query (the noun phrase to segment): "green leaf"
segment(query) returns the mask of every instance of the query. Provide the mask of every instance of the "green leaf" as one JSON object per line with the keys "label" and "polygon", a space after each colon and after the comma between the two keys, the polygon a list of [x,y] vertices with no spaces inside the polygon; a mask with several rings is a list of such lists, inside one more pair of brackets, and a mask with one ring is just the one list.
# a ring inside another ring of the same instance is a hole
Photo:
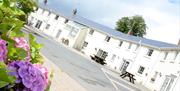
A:
{"label": "green leaf", "polygon": [[14,60],[24,60],[27,55],[27,53],[24,49],[20,48],[16,48],[14,45],[16,44],[13,42],[9,42],[8,45],[8,54],[7,54],[9,59]]}
{"label": "green leaf", "polygon": [[9,82],[0,81],[0,88],[4,87],[9,84],[7,83]]}
{"label": "green leaf", "polygon": [[20,32],[21,27],[15,27],[10,34],[11,37],[24,37],[25,35],[21,30]]}
{"label": "green leaf", "polygon": [[2,11],[0,11],[0,23],[2,21],[3,15]]}
{"label": "green leaf", "polygon": [[10,1],[8,0],[3,0],[3,6],[8,7],[10,6]]}
{"label": "green leaf", "polygon": [[0,68],[6,68],[7,67],[5,63],[4,62],[0,62]]}
{"label": "green leaf", "polygon": [[27,52],[25,50],[21,48],[16,48],[17,55],[19,60],[21,60],[25,59],[26,55],[27,57]]}
{"label": "green leaf", "polygon": [[7,84],[14,83],[16,79],[15,77],[8,74],[9,70],[7,70],[7,67],[5,63],[4,62],[0,62],[0,88],[1,88],[7,85]]}
{"label": "green leaf", "polygon": [[9,24],[5,23],[1,23],[0,26],[0,32],[4,33],[5,34],[8,32],[11,27]]}

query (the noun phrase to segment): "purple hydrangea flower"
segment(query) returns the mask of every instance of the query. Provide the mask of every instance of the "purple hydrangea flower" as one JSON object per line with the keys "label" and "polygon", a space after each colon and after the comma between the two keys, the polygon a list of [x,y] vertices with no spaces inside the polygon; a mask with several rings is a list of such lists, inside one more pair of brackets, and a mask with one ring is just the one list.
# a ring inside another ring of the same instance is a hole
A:
{"label": "purple hydrangea flower", "polygon": [[17,80],[16,82],[18,83],[22,83],[24,85],[24,89],[30,89],[27,91],[44,91],[47,85],[46,86],[46,82],[45,75],[31,63],[28,61],[14,61],[12,62],[8,65],[10,70],[11,70],[10,75],[16,76]]}
{"label": "purple hydrangea flower", "polygon": [[0,61],[5,61],[7,57],[7,52],[8,54],[6,43],[7,45],[6,41],[5,41],[1,39],[0,40]]}

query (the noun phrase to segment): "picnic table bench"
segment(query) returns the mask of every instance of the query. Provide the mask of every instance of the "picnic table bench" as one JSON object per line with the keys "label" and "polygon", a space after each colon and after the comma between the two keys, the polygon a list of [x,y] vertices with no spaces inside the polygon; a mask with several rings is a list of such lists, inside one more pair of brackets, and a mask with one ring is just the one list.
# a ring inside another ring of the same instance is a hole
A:
{"label": "picnic table bench", "polygon": [[126,71],[119,76],[123,78],[128,77],[130,82],[134,84],[134,82],[136,79],[135,80],[134,75]]}
{"label": "picnic table bench", "polygon": [[99,63],[103,65],[106,64],[105,61],[105,59],[103,59],[97,56],[98,55],[92,55],[94,56],[90,56],[92,60],[94,60]]}

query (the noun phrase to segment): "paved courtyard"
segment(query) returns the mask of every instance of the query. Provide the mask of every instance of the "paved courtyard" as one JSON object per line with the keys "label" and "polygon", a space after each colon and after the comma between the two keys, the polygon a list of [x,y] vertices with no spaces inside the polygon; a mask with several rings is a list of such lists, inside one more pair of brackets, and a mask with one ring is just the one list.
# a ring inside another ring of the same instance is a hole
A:
{"label": "paved courtyard", "polygon": [[[64,46],[55,41],[51,38],[41,36],[37,34],[35,35],[36,37],[38,42],[44,44],[44,46],[42,50],[41,49],[42,54],[58,67],[63,72],[64,72],[70,77],[74,80],[81,86],[88,91],[140,91],[136,86],[120,78],[117,74],[113,75],[114,73],[111,71],[110,71],[103,66],[94,62],[83,56],[75,51],[71,51],[73,50]],[[65,84],[70,85],[72,84],[67,84],[67,83]],[[71,91],[75,91],[77,90],[73,90]],[[143,91],[145,90],[140,90]]]}

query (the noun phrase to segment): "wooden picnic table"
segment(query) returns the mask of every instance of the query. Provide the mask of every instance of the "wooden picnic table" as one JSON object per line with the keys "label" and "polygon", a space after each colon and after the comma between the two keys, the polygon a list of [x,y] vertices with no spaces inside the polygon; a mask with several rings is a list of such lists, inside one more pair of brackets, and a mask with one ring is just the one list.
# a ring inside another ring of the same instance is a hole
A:
{"label": "wooden picnic table", "polygon": [[99,63],[103,65],[106,64],[105,61],[105,59],[103,59],[97,56],[98,55],[95,55],[91,56],[91,59],[94,60]]}
{"label": "wooden picnic table", "polygon": [[124,73],[119,76],[123,78],[128,77],[130,82],[134,84],[134,82],[136,79],[135,80],[134,75],[126,71]]}

